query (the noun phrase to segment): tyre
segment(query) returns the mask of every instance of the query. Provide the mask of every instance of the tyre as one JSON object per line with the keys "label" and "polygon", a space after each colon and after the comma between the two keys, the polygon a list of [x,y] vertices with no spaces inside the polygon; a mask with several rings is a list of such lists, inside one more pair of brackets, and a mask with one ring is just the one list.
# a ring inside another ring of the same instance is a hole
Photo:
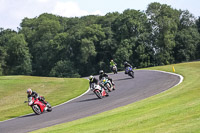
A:
{"label": "tyre", "polygon": [[50,112],[52,111],[52,108],[50,107],[48,107],[47,111]]}
{"label": "tyre", "polygon": [[50,104],[48,102],[47,105],[47,111],[50,112],[52,111],[52,108]]}
{"label": "tyre", "polygon": [[134,72],[131,73],[132,77],[133,79],[134,77]]}
{"label": "tyre", "polygon": [[117,71],[115,69],[114,74],[117,74]]}
{"label": "tyre", "polygon": [[133,79],[134,77],[134,72],[132,70],[130,73],[129,71],[129,77],[130,75]]}
{"label": "tyre", "polygon": [[107,90],[110,92],[111,92],[111,84],[108,82],[106,85]]}
{"label": "tyre", "polygon": [[42,113],[40,107],[38,105],[34,105],[33,104],[32,109],[35,113],[35,114],[40,115]]}
{"label": "tyre", "polygon": [[99,90],[95,90],[94,92],[99,99],[102,99],[102,96],[100,91]]}

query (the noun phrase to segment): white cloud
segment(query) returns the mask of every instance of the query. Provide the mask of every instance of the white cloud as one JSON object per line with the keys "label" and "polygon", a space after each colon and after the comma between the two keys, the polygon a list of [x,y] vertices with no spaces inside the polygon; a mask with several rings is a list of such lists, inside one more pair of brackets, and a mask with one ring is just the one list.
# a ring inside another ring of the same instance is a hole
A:
{"label": "white cloud", "polygon": [[81,10],[79,6],[76,2],[68,1],[70,2],[57,2],[52,12],[54,14],[67,17],[75,17],[75,16],[77,17],[89,15],[94,14],[92,15],[97,15],[97,14],[101,15],[103,14],[99,11],[96,11],[92,13],[89,13],[89,12],[85,10]]}
{"label": "white cloud", "polygon": [[[25,17],[32,18],[38,16],[43,13],[45,12],[49,12],[53,9],[54,3],[48,1],[52,1],[50,0],[13,0],[0,0],[0,27],[2,27],[5,29],[9,28],[14,29],[16,30],[17,28]],[[48,7],[47,4],[47,3],[44,2],[50,2],[48,4]]]}
{"label": "white cloud", "polygon": [[0,0],[0,27],[2,27],[5,29],[9,28],[14,29],[16,30],[20,25],[20,24],[25,17],[32,18],[36,17],[42,14],[43,13],[50,13],[58,15],[65,17],[73,17],[77,16],[77,17],[89,15],[104,15],[98,10],[89,12],[89,11],[81,9],[77,2],[73,2],[75,1],[53,0]]}
{"label": "white cloud", "polygon": [[37,0],[38,2],[43,3],[49,2],[51,0]]}
{"label": "white cloud", "polygon": [[88,13],[89,12],[80,9],[77,3],[73,2],[57,2],[52,12],[54,14],[67,17],[80,16],[87,15]]}

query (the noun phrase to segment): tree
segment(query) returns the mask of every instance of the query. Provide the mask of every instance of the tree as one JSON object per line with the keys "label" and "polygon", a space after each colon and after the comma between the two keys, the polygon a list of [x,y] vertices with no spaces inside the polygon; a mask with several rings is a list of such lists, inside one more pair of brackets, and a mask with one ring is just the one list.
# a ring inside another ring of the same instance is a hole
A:
{"label": "tree", "polygon": [[199,33],[200,33],[200,17],[198,17],[198,19],[196,21],[197,28]]}
{"label": "tree", "polygon": [[5,58],[6,66],[5,70],[5,74],[14,74],[19,75],[17,74],[27,75],[31,74],[32,70],[31,62],[31,58],[28,47],[27,48],[27,43],[25,42],[24,37],[22,34],[15,34],[10,38],[9,39],[7,43],[6,42],[7,56]]}
{"label": "tree", "polygon": [[169,6],[165,4],[162,5],[162,4],[155,2],[150,4],[149,4],[147,9],[146,12],[148,16],[150,19],[149,20],[152,26],[153,32],[152,30],[153,38],[153,43],[156,57],[157,61],[156,61],[158,65],[160,65],[172,63],[174,62],[173,51],[174,46],[175,48],[175,35],[177,31],[179,20],[180,13],[178,10],[174,9]]}
{"label": "tree", "polygon": [[41,75],[43,76],[48,75],[53,66],[58,60],[55,60],[56,56],[55,56],[58,51],[51,44],[55,43],[54,39],[56,35],[64,29],[60,24],[60,18],[54,15],[45,13],[40,15],[40,16],[36,18],[30,19],[25,18],[21,24],[22,30],[21,28],[20,33],[23,33],[25,36],[33,58],[32,59],[33,75]]}
{"label": "tree", "polygon": [[50,72],[49,76],[62,77],[75,78],[80,77],[80,76],[74,68],[74,64],[72,62],[64,60],[65,61],[60,60],[62,61],[58,61],[55,66],[54,66]]}
{"label": "tree", "polygon": [[6,51],[4,47],[0,46],[0,75],[3,75],[4,71],[3,67],[4,69],[6,67],[5,60],[6,55]]}
{"label": "tree", "polygon": [[[150,24],[145,13],[140,11],[127,9],[129,10],[126,10],[116,18],[114,22],[113,21],[112,29],[114,32],[114,38],[115,38],[118,45],[118,47],[116,51],[115,56],[116,59],[118,64],[122,67],[124,61],[129,61],[134,64],[138,67],[140,67],[145,66],[138,62],[148,60],[143,58],[150,58],[147,56],[139,56],[140,52],[145,53],[145,55],[146,55],[150,54],[146,51],[149,44],[150,46],[151,44],[149,40],[150,40],[150,35],[151,29]],[[144,40],[144,36],[146,37]],[[150,64],[149,62],[148,65]]]}
{"label": "tree", "polygon": [[174,50],[175,56],[177,62],[188,61],[190,61],[196,59],[196,54],[197,44],[199,43],[200,39],[200,37],[198,33],[197,29],[191,28],[187,28],[189,29],[184,29],[178,32],[176,36],[176,46]]}
{"label": "tree", "polygon": [[148,24],[147,18],[145,14],[145,13],[136,10],[132,10],[128,9],[124,11],[123,14],[119,15],[119,17],[117,17],[112,26],[112,30],[115,32],[115,36],[118,42],[122,41],[120,40],[128,39],[132,37],[137,37],[142,33],[144,32],[149,28],[147,22]]}
{"label": "tree", "polygon": [[133,37],[132,39],[124,39],[120,44],[116,52],[115,57],[116,61],[119,66],[119,67],[123,67],[123,62],[126,61],[130,61],[130,58],[133,53],[133,52],[132,50],[135,45],[135,41]]}
{"label": "tree", "polygon": [[[197,18],[196,23],[199,34],[200,36],[200,17],[198,17],[198,20]],[[199,41],[197,48],[197,57],[199,60],[200,56],[200,43]]]}
{"label": "tree", "polygon": [[174,56],[176,60],[176,62],[188,61],[195,60],[197,57],[198,53],[197,49],[200,42],[200,37],[198,31],[198,30],[196,27],[195,21],[195,17],[190,13],[189,12],[188,10],[183,10],[185,11],[181,11],[180,18],[179,29],[176,35],[176,39],[175,37],[176,42],[176,46],[173,51],[174,51]]}
{"label": "tree", "polygon": [[151,40],[151,36],[150,32],[146,32],[142,34],[137,38],[137,39],[135,43],[136,45],[135,49],[131,58],[133,58],[130,60],[134,61],[133,64],[138,67],[143,67],[141,68],[151,66],[155,65],[153,64],[154,58],[154,53]]}

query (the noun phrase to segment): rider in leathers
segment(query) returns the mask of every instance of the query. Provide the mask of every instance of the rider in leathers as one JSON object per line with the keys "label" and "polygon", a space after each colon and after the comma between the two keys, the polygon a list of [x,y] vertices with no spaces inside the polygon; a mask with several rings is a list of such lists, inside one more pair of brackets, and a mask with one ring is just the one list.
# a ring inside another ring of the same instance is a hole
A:
{"label": "rider in leathers", "polygon": [[132,67],[131,68],[133,67],[127,62],[124,62],[125,74],[128,74],[126,72],[126,68],[128,67]]}
{"label": "rider in leathers", "polygon": [[38,97],[38,100],[45,104],[47,104],[47,103],[44,98],[44,97],[38,95],[38,92],[37,94],[34,90],[33,92],[30,88],[28,89],[27,90],[28,97],[27,95],[28,99],[30,97],[34,97],[34,99],[37,99]]}
{"label": "rider in leathers", "polygon": [[91,75],[89,78],[89,84],[90,88],[93,86],[91,86],[94,82],[97,86],[99,84],[98,79],[97,79],[93,76]]}
{"label": "rider in leathers", "polygon": [[132,69],[132,67],[128,62],[124,62],[124,67],[126,68],[127,67],[131,67]]}
{"label": "rider in leathers", "polygon": [[[91,75],[89,78],[89,84],[90,88],[92,88],[92,84],[100,85],[101,87],[105,89],[105,87],[101,84],[99,83],[98,79]],[[102,90],[101,89],[101,91],[102,91]]]}
{"label": "rider in leathers", "polygon": [[110,62],[110,67],[113,72],[113,67],[117,65],[112,59]]}
{"label": "rider in leathers", "polygon": [[99,80],[100,80],[104,77],[111,81],[111,82],[115,89],[115,87],[114,83],[112,79],[113,78],[107,77],[109,76],[105,73],[103,72],[105,71],[101,70],[99,72],[100,76],[99,74]]}

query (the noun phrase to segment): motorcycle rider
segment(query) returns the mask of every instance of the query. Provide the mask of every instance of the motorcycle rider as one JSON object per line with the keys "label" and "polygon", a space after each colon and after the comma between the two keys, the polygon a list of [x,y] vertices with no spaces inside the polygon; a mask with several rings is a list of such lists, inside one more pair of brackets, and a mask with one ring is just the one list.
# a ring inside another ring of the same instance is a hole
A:
{"label": "motorcycle rider", "polygon": [[112,70],[113,72],[113,67],[117,65],[112,59],[110,62],[111,71]]}
{"label": "motorcycle rider", "polygon": [[125,74],[127,74],[126,69],[127,67],[131,67],[132,69],[132,65],[131,65],[126,61],[124,62]]}
{"label": "motorcycle rider", "polygon": [[99,80],[100,80],[104,77],[111,81],[112,85],[113,85],[113,89],[115,89],[115,85],[112,79],[113,78],[107,77],[109,76],[105,73],[103,72],[105,71],[101,70],[99,72],[100,76],[99,74]]}
{"label": "motorcycle rider", "polygon": [[93,86],[91,86],[94,82],[97,86],[99,84],[98,79],[91,75],[89,78],[89,82],[90,88]]}
{"label": "motorcycle rider", "polygon": [[[89,84],[90,88],[92,88],[92,84],[100,85],[102,88],[106,89],[105,88],[102,84],[99,84],[99,83],[98,79],[91,75],[89,78]],[[102,90],[103,89],[99,90],[102,91]]]}
{"label": "motorcycle rider", "polygon": [[132,68],[132,66],[126,61],[125,60],[124,65],[125,68],[130,67]]}
{"label": "motorcycle rider", "polygon": [[28,88],[27,91],[28,97],[27,95],[28,99],[30,97],[34,97],[34,99],[37,99],[38,97],[38,100],[45,104],[47,104],[47,102],[46,102],[44,97],[38,95],[38,93],[36,93],[36,92],[31,90],[31,88]]}

